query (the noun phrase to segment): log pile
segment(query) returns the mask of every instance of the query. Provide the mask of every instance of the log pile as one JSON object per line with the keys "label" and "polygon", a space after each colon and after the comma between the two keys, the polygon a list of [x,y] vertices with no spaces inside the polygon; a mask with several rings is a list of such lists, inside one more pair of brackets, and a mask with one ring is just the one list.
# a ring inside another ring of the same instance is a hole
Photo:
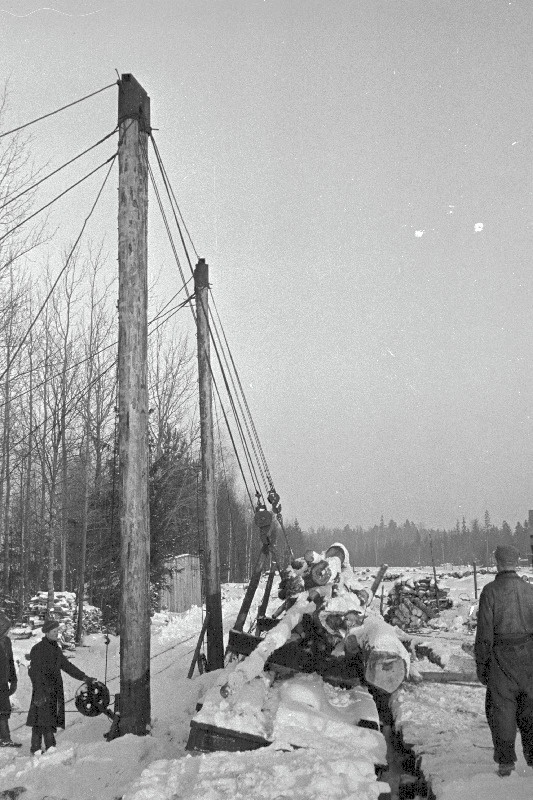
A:
{"label": "log pile", "polygon": [[[77,616],[77,604],[75,592],[54,592],[54,604],[51,610],[51,616],[60,622],[60,640],[64,649],[74,650]],[[26,617],[36,627],[42,624],[46,615],[48,593],[43,591],[36,594],[29,602],[26,612]],[[96,633],[102,631],[102,614],[101,609],[84,602],[82,624],[84,634]]]}
{"label": "log pile", "polygon": [[429,577],[423,577],[418,579],[410,579],[397,581],[390,590],[387,603],[388,607],[384,617],[387,622],[404,630],[416,630],[427,624],[443,610],[452,607],[452,601],[448,596],[450,588],[435,586],[435,580]]}
{"label": "log pile", "polygon": [[8,616],[11,620],[15,620],[17,616],[20,609],[20,605],[17,600],[14,599],[14,597],[4,594],[0,594],[0,610]]}

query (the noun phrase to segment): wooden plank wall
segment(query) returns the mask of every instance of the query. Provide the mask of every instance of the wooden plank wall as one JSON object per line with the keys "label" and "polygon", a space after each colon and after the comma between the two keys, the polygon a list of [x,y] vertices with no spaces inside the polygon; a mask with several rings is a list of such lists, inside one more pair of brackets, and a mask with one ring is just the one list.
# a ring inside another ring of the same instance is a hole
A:
{"label": "wooden plank wall", "polygon": [[161,609],[173,612],[183,612],[195,605],[201,605],[202,601],[200,570],[200,562],[198,556],[187,554],[177,556],[165,563],[165,566],[173,572],[167,579],[167,584],[160,594]]}

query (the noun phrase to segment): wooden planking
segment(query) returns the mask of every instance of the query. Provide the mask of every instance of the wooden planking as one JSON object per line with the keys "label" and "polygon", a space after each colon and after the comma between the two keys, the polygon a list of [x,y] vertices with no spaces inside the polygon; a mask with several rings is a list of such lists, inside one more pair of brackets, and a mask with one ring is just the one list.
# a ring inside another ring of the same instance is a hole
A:
{"label": "wooden planking", "polygon": [[201,605],[202,601],[200,567],[199,556],[184,554],[175,557],[165,562],[165,567],[171,570],[172,574],[168,577],[166,586],[161,592],[160,596],[161,608],[177,613],[185,611],[195,605]]}
{"label": "wooden planking", "polygon": [[433,671],[419,671],[424,681],[438,683],[451,683],[470,684],[476,686],[483,686],[479,681],[475,672],[455,672],[446,670],[441,672]]}

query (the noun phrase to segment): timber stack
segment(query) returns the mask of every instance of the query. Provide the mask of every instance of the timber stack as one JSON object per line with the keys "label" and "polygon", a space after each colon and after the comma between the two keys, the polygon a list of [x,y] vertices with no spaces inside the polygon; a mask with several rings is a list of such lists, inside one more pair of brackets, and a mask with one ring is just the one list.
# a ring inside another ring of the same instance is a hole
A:
{"label": "timber stack", "polygon": [[404,630],[416,630],[429,624],[441,611],[452,607],[452,600],[448,597],[449,588],[436,585],[434,579],[429,577],[424,577],[417,579],[397,580],[389,592],[387,603],[388,607],[384,617],[387,622]]}
{"label": "timber stack", "polygon": [[[75,649],[75,631],[77,615],[77,601],[75,592],[54,592],[54,603],[51,609],[51,615],[60,622],[61,645],[66,649]],[[25,617],[37,628],[44,621],[47,610],[47,604],[48,592],[41,591],[31,598],[26,609]],[[103,626],[101,609],[84,602],[83,607],[83,633],[87,634],[100,632]]]}

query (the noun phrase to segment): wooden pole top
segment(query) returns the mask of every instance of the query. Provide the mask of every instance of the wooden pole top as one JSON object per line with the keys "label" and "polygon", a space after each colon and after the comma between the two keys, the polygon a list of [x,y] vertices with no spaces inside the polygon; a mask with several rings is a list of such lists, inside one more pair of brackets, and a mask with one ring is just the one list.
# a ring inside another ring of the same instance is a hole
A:
{"label": "wooden pole top", "polygon": [[151,129],[150,122],[150,98],[144,89],[130,73],[122,74],[119,84],[118,121],[119,126],[125,119],[138,119],[140,130],[150,134]]}

